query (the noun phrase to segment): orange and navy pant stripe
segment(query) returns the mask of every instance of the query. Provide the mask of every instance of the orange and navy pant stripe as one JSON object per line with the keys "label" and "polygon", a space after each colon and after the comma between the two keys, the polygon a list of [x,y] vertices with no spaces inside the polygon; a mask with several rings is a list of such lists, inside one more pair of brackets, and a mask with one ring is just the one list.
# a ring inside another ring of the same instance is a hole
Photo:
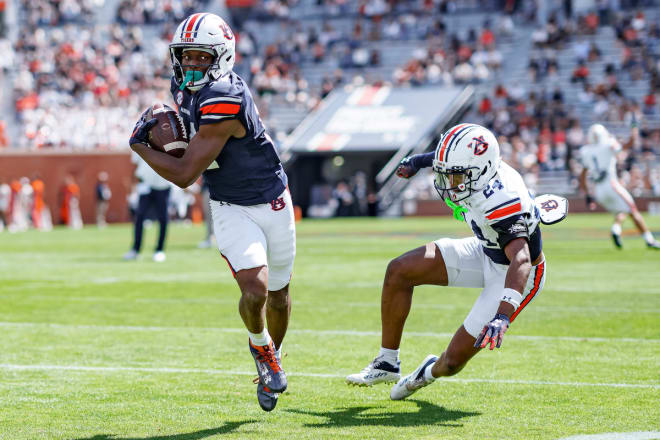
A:
{"label": "orange and navy pant stripe", "polygon": [[522,302],[518,308],[511,317],[511,322],[513,322],[518,315],[532,300],[539,292],[542,286],[545,273],[545,267],[546,263],[543,261],[535,267],[534,281],[533,286]]}

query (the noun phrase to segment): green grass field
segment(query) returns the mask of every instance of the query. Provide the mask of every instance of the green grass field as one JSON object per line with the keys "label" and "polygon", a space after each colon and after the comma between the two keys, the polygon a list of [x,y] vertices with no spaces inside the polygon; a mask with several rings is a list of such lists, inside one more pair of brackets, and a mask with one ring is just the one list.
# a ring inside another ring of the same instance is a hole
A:
{"label": "green grass field", "polygon": [[[204,233],[200,227],[171,226],[165,264],[153,263],[150,258],[157,228],[147,229],[142,260],[124,263],[120,258],[130,245],[130,225],[118,225],[100,231],[92,227],[79,231],[0,233],[0,439],[174,440],[221,439],[557,439],[573,435],[615,432],[660,431],[660,252],[649,250],[632,230],[626,231],[623,251],[614,250],[609,238],[610,215],[572,215],[561,224],[544,228],[544,249],[549,266],[545,290],[516,320],[499,351],[480,353],[458,376],[437,381],[405,401],[390,402],[388,384],[367,388],[347,387],[344,377],[365,367],[380,347],[380,289],[387,262],[403,252],[440,237],[470,235],[469,227],[449,219],[405,219],[304,221],[298,225],[298,251],[292,284],[293,312],[284,348],[289,387],[272,413],[264,413],[257,404],[254,365],[247,348],[247,336],[237,311],[238,289],[217,250],[197,250],[196,245]],[[440,354],[478,296],[478,290],[431,287],[417,288],[401,349],[403,373],[407,374],[429,353]],[[653,230],[660,231],[660,217],[646,217]]]}

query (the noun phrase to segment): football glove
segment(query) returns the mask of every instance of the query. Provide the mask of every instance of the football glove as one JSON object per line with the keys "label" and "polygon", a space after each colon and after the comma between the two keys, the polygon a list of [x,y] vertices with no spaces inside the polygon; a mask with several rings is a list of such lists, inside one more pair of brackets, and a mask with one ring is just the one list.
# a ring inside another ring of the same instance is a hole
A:
{"label": "football glove", "polygon": [[508,316],[504,314],[496,314],[494,318],[485,326],[476,341],[474,345],[475,348],[485,348],[490,341],[490,350],[493,350],[496,346],[498,349],[501,345],[504,333],[506,332],[510,324],[510,320]]}
{"label": "football glove", "polygon": [[415,167],[412,162],[410,157],[405,157],[407,158],[402,159],[397,168],[395,172],[398,177],[407,179],[413,177],[418,172],[418,168]]}
{"label": "football glove", "polygon": [[129,140],[129,145],[138,144],[143,144],[148,145],[149,132],[158,122],[156,118],[154,118],[147,120],[147,115],[150,109],[147,109],[141,116],[136,124]]}

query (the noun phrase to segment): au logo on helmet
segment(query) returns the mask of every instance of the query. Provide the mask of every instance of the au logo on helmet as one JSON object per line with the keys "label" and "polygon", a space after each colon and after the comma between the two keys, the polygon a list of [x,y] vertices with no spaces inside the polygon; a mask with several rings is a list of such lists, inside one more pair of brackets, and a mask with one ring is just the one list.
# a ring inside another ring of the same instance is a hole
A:
{"label": "au logo on helmet", "polygon": [[481,136],[472,138],[474,142],[469,144],[469,147],[473,147],[473,151],[475,155],[480,155],[484,154],[487,150],[488,148],[488,144],[485,140],[482,134]]}
{"label": "au logo on helmet", "polygon": [[224,37],[229,40],[232,40],[233,38],[233,34],[231,30],[227,24],[223,22],[223,23],[220,24],[220,28],[222,29]]}

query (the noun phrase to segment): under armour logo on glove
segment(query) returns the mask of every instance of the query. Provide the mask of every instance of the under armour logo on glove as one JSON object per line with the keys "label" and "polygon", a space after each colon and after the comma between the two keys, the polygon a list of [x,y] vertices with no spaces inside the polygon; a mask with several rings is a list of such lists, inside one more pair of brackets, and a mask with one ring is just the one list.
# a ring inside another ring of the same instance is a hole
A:
{"label": "under armour logo on glove", "polygon": [[510,320],[508,316],[504,314],[497,314],[483,329],[479,336],[476,340],[474,346],[476,348],[485,348],[490,341],[490,350],[493,350],[495,347],[500,348],[504,334],[507,330],[510,324]]}

